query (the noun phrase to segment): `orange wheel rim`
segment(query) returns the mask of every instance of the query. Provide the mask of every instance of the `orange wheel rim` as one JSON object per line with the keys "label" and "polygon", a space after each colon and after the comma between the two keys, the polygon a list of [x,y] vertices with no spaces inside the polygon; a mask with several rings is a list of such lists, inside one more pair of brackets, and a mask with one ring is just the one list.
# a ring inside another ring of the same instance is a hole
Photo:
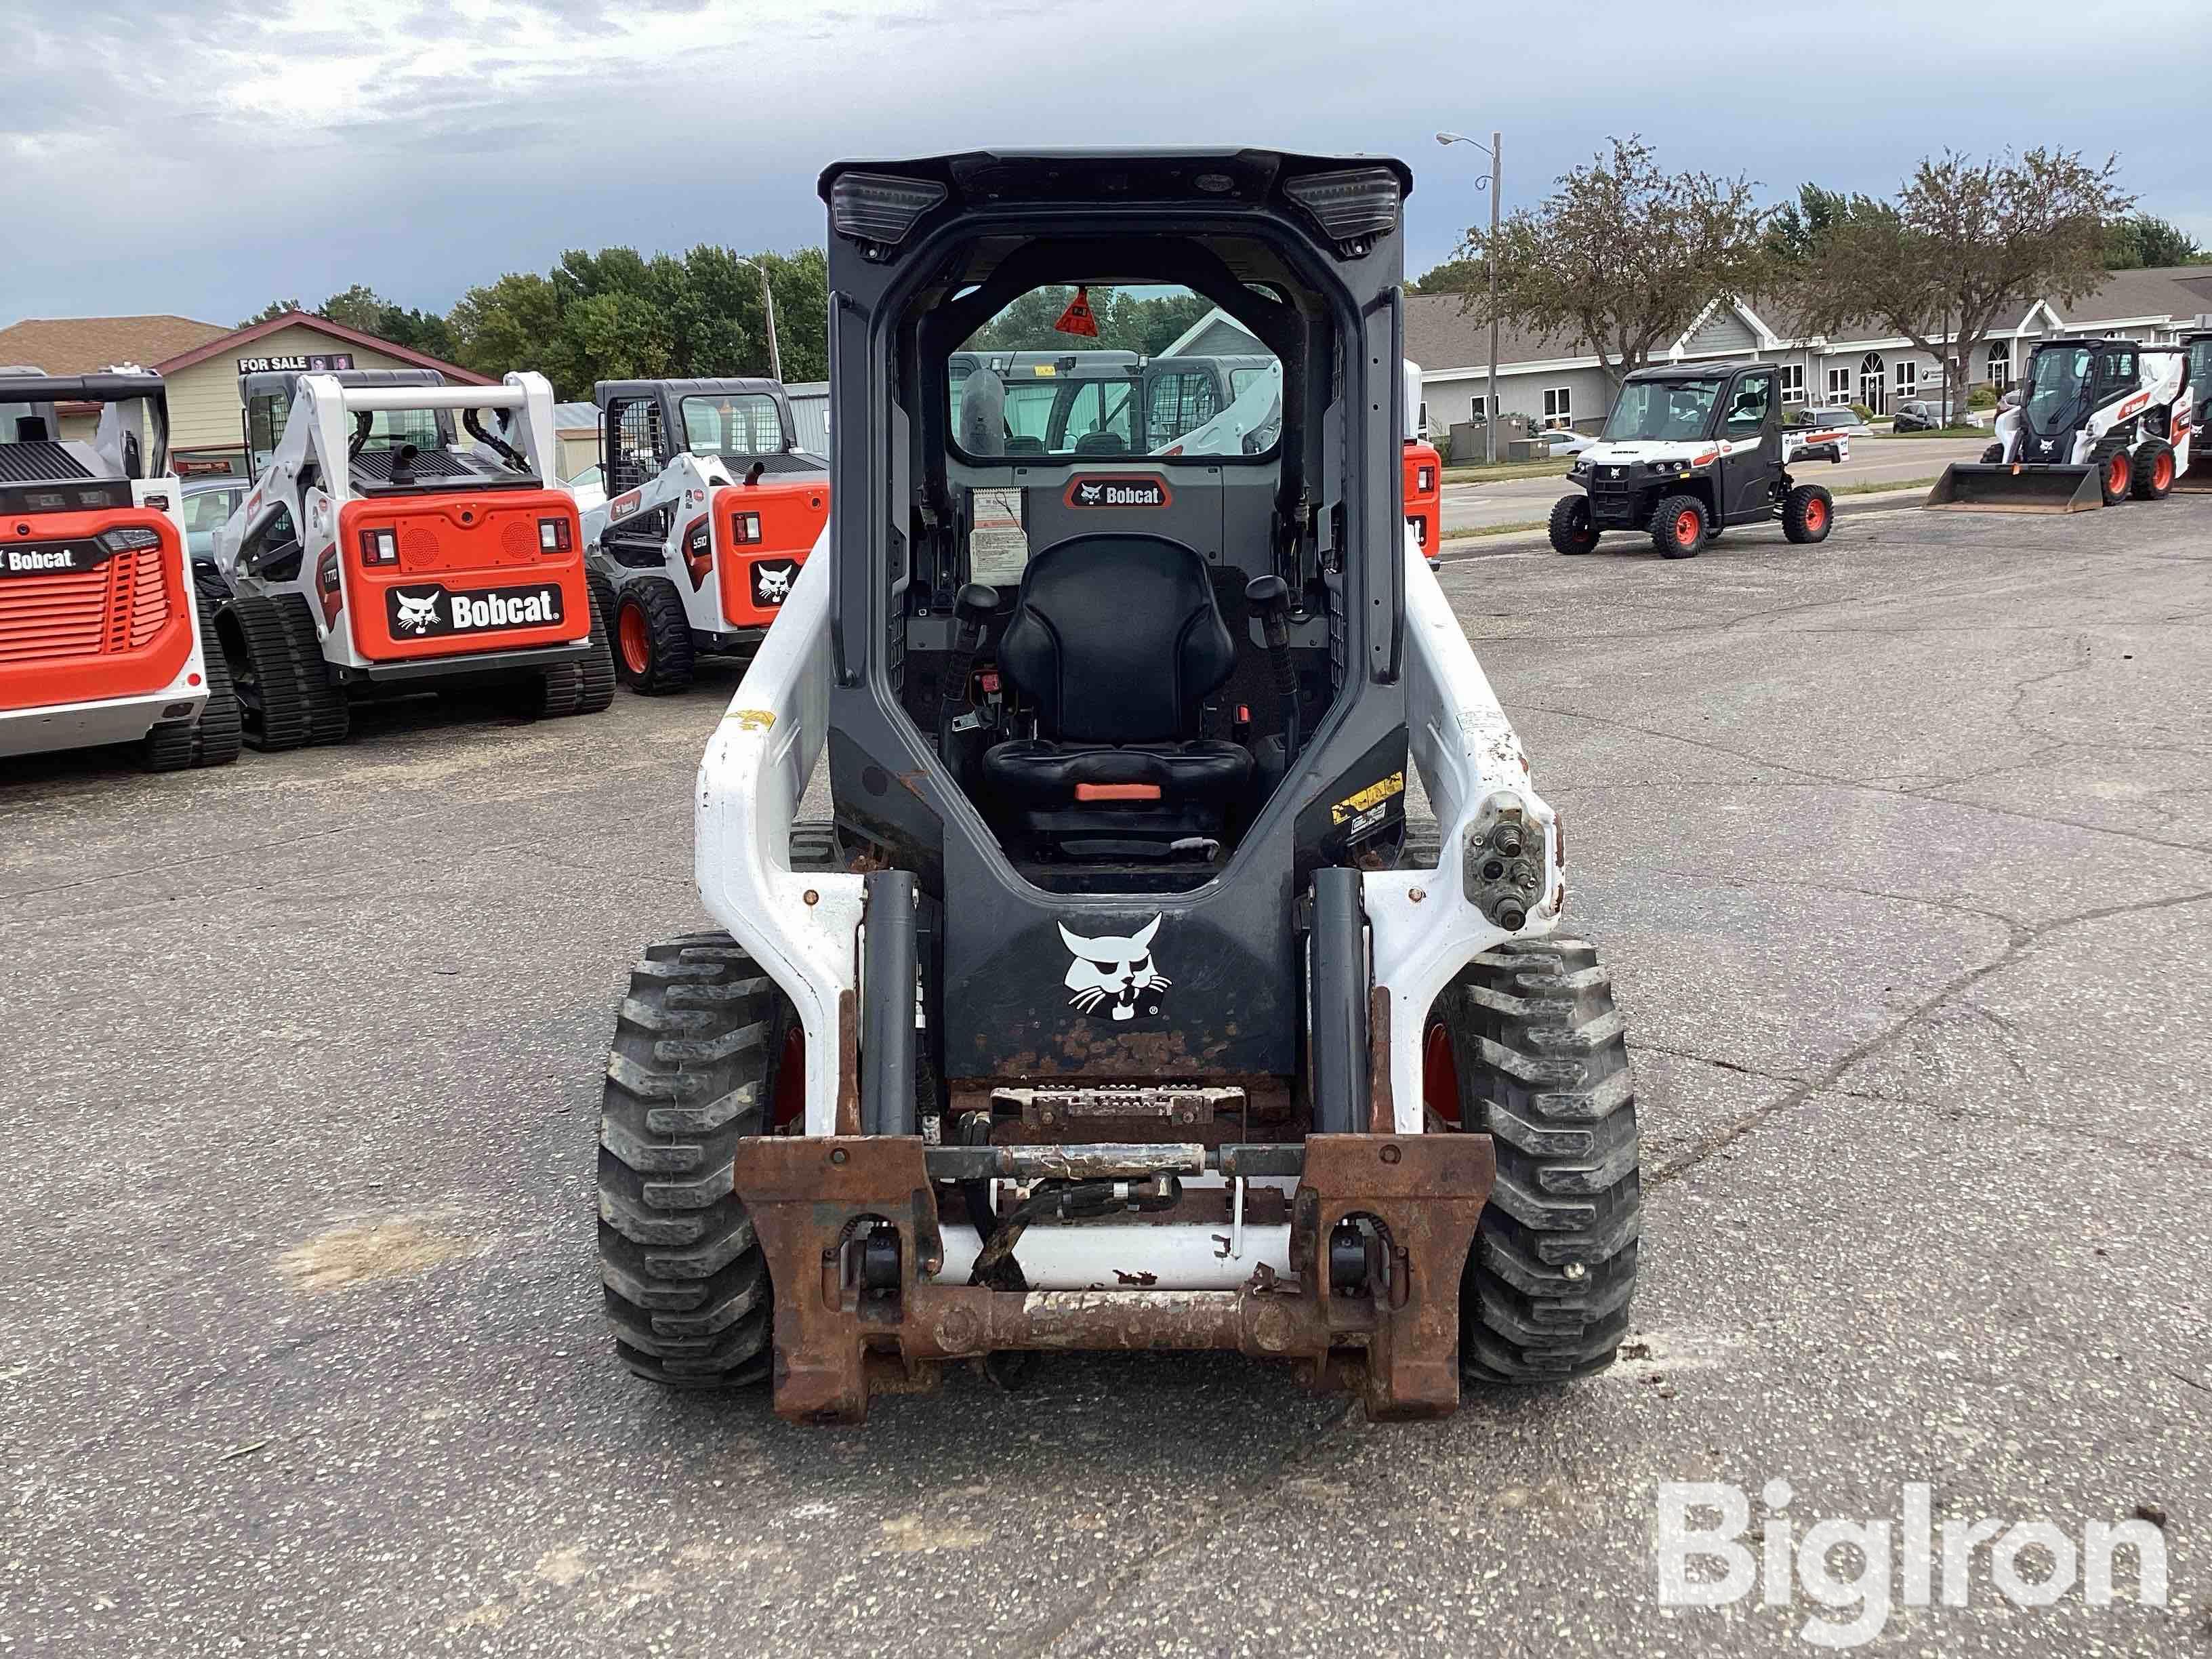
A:
{"label": "orange wheel rim", "polygon": [[651,652],[649,633],[641,611],[634,605],[623,608],[618,625],[618,641],[624,665],[632,674],[643,674],[649,666]]}
{"label": "orange wheel rim", "polygon": [[2170,454],[2160,454],[2154,464],[2152,483],[2156,489],[2164,490],[2170,486],[2173,475],[2173,462]]}
{"label": "orange wheel rim", "polygon": [[1686,546],[1693,544],[1699,537],[1699,517],[1694,511],[1686,509],[1679,514],[1675,524],[1675,538],[1680,544]]}
{"label": "orange wheel rim", "polygon": [[1461,1123],[1461,1108],[1458,1077],[1455,1058],[1447,1029],[1442,1024],[1431,1027],[1425,1040],[1423,1057],[1423,1095],[1425,1108],[1443,1121],[1456,1128]]}
{"label": "orange wheel rim", "polygon": [[1804,514],[1804,522],[1808,530],[1816,532],[1824,527],[1827,514],[1827,510],[1825,503],[1816,498],[1808,502]]}
{"label": "orange wheel rim", "polygon": [[2132,465],[2130,457],[2124,453],[2114,456],[2110,465],[2110,488],[2113,493],[2118,493],[2128,485]]}

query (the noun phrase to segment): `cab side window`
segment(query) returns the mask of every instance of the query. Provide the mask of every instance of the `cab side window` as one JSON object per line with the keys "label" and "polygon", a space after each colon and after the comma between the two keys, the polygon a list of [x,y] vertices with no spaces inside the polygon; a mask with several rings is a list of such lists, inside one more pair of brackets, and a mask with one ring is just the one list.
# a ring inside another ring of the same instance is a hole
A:
{"label": "cab side window", "polygon": [[239,563],[271,580],[286,580],[297,574],[302,552],[295,524],[287,507],[280,505],[276,511],[246,535],[238,553]]}
{"label": "cab side window", "polygon": [[1773,399],[1774,379],[1770,374],[1745,377],[1738,382],[1731,396],[1730,407],[1725,421],[1724,436],[1735,437],[1752,435],[1764,429]]}

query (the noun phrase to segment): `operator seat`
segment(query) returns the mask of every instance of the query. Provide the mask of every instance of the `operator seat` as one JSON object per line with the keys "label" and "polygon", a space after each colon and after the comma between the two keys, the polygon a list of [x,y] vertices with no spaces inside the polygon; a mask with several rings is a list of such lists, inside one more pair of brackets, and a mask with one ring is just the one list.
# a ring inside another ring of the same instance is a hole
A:
{"label": "operator seat", "polygon": [[1237,646],[1222,617],[1205,562],[1193,548],[1158,535],[1099,532],[1062,540],[1032,557],[1024,571],[1015,614],[998,646],[1000,670],[1036,705],[1039,737],[993,745],[981,763],[990,815],[1024,832],[1042,850],[1081,858],[1148,860],[1177,856],[1176,842],[1220,839],[1229,817],[1249,795],[1255,759],[1245,746],[1198,736],[1200,704],[1231,676]]}

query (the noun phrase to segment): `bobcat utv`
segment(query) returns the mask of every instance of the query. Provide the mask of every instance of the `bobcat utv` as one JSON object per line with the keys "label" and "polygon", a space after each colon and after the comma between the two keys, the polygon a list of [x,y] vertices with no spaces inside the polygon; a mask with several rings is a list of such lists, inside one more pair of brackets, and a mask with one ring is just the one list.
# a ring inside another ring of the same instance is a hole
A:
{"label": "bobcat utv", "polygon": [[801,564],[818,538],[828,508],[827,462],[798,449],[787,394],[779,382],[758,379],[600,382],[594,390],[601,420],[602,473],[610,498],[583,514],[583,533],[592,591],[613,632],[617,673],[624,684],[647,696],[679,692],[690,686],[698,655],[751,652],[781,609]]}
{"label": "bobcat utv", "polygon": [[[502,386],[450,387],[424,371],[354,371],[281,377],[277,386],[247,385],[247,419],[268,441],[249,436],[253,485],[215,539],[215,565],[228,594],[216,623],[239,694],[247,744],[267,751],[345,739],[353,701],[464,688],[501,689],[532,718],[602,711],[611,702],[615,678],[603,625],[586,584],[580,520],[572,496],[556,483],[551,390],[535,373],[510,374]],[[453,426],[456,414],[472,443],[465,449]],[[487,428],[479,411],[506,417]]]}
{"label": "bobcat utv", "polygon": [[1833,523],[1832,497],[1823,486],[1796,483],[1788,469],[1793,460],[1839,453],[1840,434],[1781,425],[1777,368],[1753,363],[1735,368],[1673,366],[1638,370],[1625,378],[1599,443],[1579,454],[1566,477],[1585,493],[1560,498],[1549,516],[1549,538],[1556,551],[1570,556],[1589,553],[1605,531],[1625,530],[1646,534],[1664,558],[1692,558],[1727,526],[1779,520],[1788,541],[1809,544],[1825,540]]}
{"label": "bobcat utv", "polygon": [[1443,464],[1441,453],[1420,435],[1421,378],[1418,365],[1406,362],[1403,400],[1406,411],[1402,451],[1402,491],[1407,525],[1419,551],[1432,567],[1438,562],[1441,548],[1441,474]]}
{"label": "bobcat utv", "polygon": [[[980,153],[830,169],[834,514],[703,756],[695,794],[698,887],[720,927],[651,947],[619,1012],[606,1081],[599,1169],[605,1302],[622,1359],[666,1385],[771,1384],[776,1412],[794,1422],[860,1421],[873,1392],[931,1387],[946,1360],[1020,1350],[1214,1348],[1297,1363],[1314,1385],[1355,1389],[1377,1419],[1450,1413],[1463,1383],[1551,1383],[1605,1368],[1623,1338],[1638,1255],[1639,1155],[1622,1023],[1592,947],[1557,933],[1566,893],[1557,820],[1433,575],[1410,544],[1401,493],[1401,162],[1224,150]],[[1284,410],[1272,442],[1235,456],[973,452],[951,421],[947,362],[1024,295],[1075,283],[1129,283],[1219,304],[1280,360]],[[1007,587],[975,583],[979,493],[1003,499],[988,544]],[[835,823],[793,823],[810,775],[826,750]],[[1409,763],[1437,821],[1408,830]]]}
{"label": "bobcat utv", "polygon": [[2149,346],[2124,338],[2050,341],[2034,346],[2021,386],[2002,399],[1991,443],[1979,464],[1955,463],[1945,470],[1924,503],[1929,508],[2018,514],[2069,514],[2137,500],[2163,499],[2190,465],[2192,454],[2189,352],[2182,346]]}
{"label": "bobcat utv", "polygon": [[[179,483],[168,471],[167,398],[162,380],[144,371],[57,378],[29,368],[0,368],[0,758],[72,748],[134,744],[142,764],[156,772],[232,762],[240,751],[239,715],[222,658],[212,647],[211,610],[198,599],[191,574]],[[62,408],[95,405],[98,422],[88,441],[63,439]]]}

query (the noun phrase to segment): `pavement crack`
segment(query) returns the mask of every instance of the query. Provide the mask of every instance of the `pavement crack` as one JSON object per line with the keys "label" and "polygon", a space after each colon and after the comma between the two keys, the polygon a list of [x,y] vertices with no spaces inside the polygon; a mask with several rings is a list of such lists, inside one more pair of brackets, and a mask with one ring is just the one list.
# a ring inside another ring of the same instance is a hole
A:
{"label": "pavement crack", "polygon": [[1268,1475],[1230,1501],[1206,1509],[1155,1547],[1127,1560],[1109,1574],[1094,1593],[1080,1597],[1062,1612],[1019,1634],[1003,1651],[1017,1659],[1041,1659],[1083,1620],[1096,1614],[1161,1563],[1216,1535],[1237,1518],[1273,1499],[1286,1482],[1340,1442],[1360,1432],[1364,1425],[1349,1398],[1339,1401],[1314,1432],[1290,1449]]}
{"label": "pavement crack", "polygon": [[1750,1135],[1777,1116],[1792,1110],[1832,1085],[1858,1063],[1887,1045],[1933,1012],[2016,960],[2048,934],[2067,927],[2212,901],[2212,889],[2189,894],[2080,912],[2051,920],[2016,938],[1989,962],[1955,976],[1899,1018],[1847,1050],[1814,1079],[1799,1083],[1785,1095],[1702,1137],[1680,1156],[1658,1166],[1644,1179],[1647,1190],[1662,1186],[1696,1169]]}

